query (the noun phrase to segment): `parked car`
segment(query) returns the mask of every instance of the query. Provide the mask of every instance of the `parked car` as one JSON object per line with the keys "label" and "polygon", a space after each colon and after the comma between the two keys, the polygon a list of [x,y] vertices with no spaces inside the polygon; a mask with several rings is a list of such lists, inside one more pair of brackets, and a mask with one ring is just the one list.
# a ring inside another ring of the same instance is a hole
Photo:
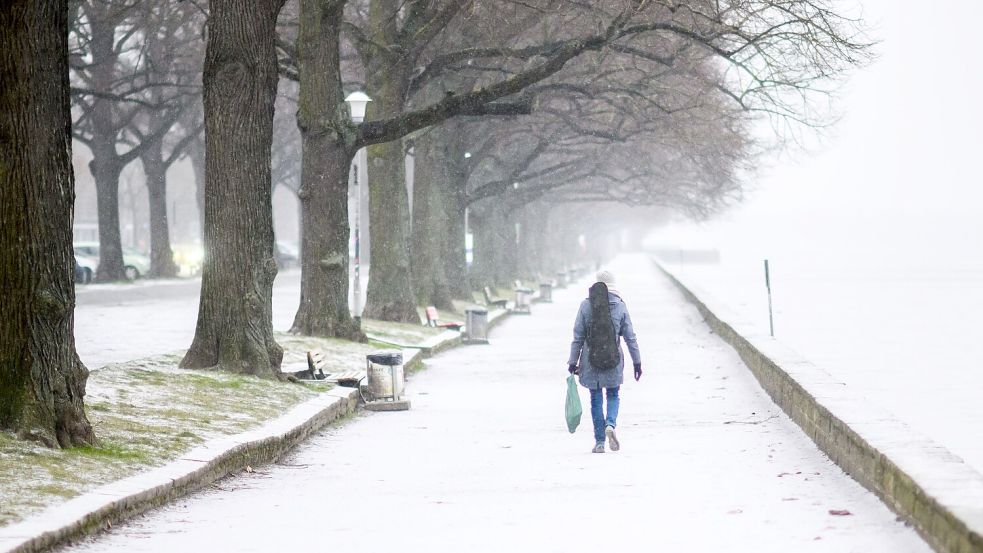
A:
{"label": "parked car", "polygon": [[[128,280],[134,280],[148,273],[150,269],[150,259],[141,253],[133,249],[124,247],[123,250],[124,274]],[[99,259],[99,250],[100,246],[98,242],[76,242],[73,244],[76,255],[84,256],[97,260]]]}
{"label": "parked car", "polygon": [[299,250],[292,244],[287,242],[277,241],[275,244],[275,255],[278,267],[281,268],[291,268],[299,266],[300,262],[299,255]]}
{"label": "parked car", "polygon": [[97,261],[89,257],[76,254],[74,257],[75,259],[75,282],[81,284],[88,284],[92,282],[97,266]]}

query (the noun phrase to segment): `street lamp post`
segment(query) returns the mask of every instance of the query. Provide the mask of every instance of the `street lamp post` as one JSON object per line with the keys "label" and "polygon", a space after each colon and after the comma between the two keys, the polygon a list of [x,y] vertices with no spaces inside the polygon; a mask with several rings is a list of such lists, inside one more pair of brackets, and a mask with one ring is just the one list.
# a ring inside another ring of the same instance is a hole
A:
{"label": "street lamp post", "polygon": [[[365,152],[364,147],[356,153],[354,164],[354,183],[356,203],[355,212],[354,237],[354,254],[353,299],[352,313],[354,318],[359,319],[361,315],[360,255],[360,217],[362,201],[362,193],[359,184],[361,178],[365,178],[365,172],[366,164],[363,159]],[[345,100],[349,105],[353,122],[358,123],[363,122],[368,102],[372,101],[370,97],[359,90],[348,95]]]}

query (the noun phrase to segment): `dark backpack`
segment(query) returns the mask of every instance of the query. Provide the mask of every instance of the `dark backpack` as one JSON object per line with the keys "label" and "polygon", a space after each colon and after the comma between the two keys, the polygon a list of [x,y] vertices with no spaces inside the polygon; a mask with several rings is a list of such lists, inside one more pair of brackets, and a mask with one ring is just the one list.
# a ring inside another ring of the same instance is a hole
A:
{"label": "dark backpack", "polygon": [[620,360],[620,353],[616,333],[610,312],[607,287],[605,283],[597,282],[589,289],[589,300],[591,308],[591,316],[588,322],[587,341],[590,366],[598,370],[610,370],[616,368]]}

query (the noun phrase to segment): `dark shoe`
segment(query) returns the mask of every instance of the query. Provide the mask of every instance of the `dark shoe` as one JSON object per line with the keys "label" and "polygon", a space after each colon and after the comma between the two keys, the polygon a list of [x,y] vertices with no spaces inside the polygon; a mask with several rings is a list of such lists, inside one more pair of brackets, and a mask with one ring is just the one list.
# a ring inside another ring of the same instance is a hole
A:
{"label": "dark shoe", "polygon": [[606,426],[605,432],[606,438],[612,451],[618,451],[620,448],[620,444],[618,440],[613,426]]}
{"label": "dark shoe", "polygon": [[592,453],[604,453],[605,451],[603,442],[598,442],[594,447],[592,451]]}

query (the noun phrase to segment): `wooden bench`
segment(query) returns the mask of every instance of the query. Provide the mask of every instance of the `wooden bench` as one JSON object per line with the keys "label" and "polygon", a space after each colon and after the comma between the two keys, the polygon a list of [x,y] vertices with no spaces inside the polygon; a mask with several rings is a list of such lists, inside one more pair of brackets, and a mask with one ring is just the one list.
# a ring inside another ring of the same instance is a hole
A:
{"label": "wooden bench", "polygon": [[508,300],[498,298],[492,295],[490,288],[486,285],[483,289],[483,294],[485,299],[486,305],[491,306],[497,307],[503,309],[507,307]]}
{"label": "wooden bench", "polygon": [[427,326],[439,328],[446,328],[452,330],[460,330],[464,325],[464,323],[456,322],[450,322],[440,323],[438,317],[437,309],[433,306],[428,306],[425,310],[427,321]]}
{"label": "wooden bench", "polygon": [[307,352],[307,369],[286,374],[290,376],[303,381],[317,381],[326,380],[327,376],[324,372],[324,368],[327,364],[327,356],[321,349],[316,349]]}
{"label": "wooden bench", "polygon": [[308,369],[290,374],[302,381],[319,381],[334,382],[341,386],[346,387],[357,388],[362,380],[365,376],[365,371],[355,370],[334,371],[326,373],[324,370],[328,363],[328,357],[321,349],[315,349],[307,352],[307,361]]}

